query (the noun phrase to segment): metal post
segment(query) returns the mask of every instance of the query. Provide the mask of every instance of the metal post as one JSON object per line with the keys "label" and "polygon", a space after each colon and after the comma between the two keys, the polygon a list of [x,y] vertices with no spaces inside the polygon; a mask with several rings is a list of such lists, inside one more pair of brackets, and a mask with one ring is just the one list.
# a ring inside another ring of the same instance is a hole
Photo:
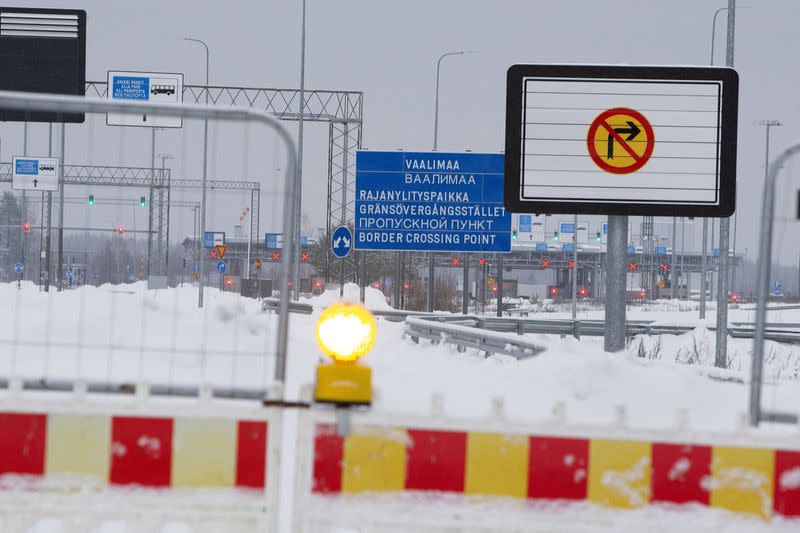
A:
{"label": "metal post", "polygon": [[[207,174],[208,152],[208,118],[204,119],[204,140],[203,155],[202,178],[201,206],[199,239],[203,239],[205,232],[207,197]],[[199,253],[198,257],[200,280],[199,278],[198,308],[203,308],[205,262]],[[206,53],[206,85],[205,104],[208,105],[209,67],[210,59],[209,49],[206,43],[200,39],[188,38],[183,38],[185,40],[202,44]],[[202,246],[198,249],[202,250]]]}
{"label": "metal post", "polygon": [[[24,267],[26,252],[26,236],[23,225],[27,217],[27,204],[26,191],[23,189],[21,197],[21,217],[19,229],[20,233],[20,261]],[[24,126],[23,153],[24,157],[28,155],[28,123],[25,121]],[[20,276],[20,279],[24,279],[25,273],[25,269]]]}
{"label": "metal post", "polygon": [[396,309],[400,309],[400,302],[401,286],[402,282],[401,277],[401,261],[400,256],[401,252],[397,251],[395,254],[395,268],[393,284],[393,305]]}
{"label": "metal post", "polygon": [[462,277],[463,275],[462,284],[462,314],[468,314],[469,300],[469,296],[470,292],[469,287],[469,254],[462,254],[462,266],[463,270]]}
{"label": "metal post", "polygon": [[763,192],[761,229],[760,234],[760,249],[758,266],[756,323],[754,335],[752,364],[750,386],[749,419],[751,425],[757,427],[762,416],[761,405],[761,398],[764,332],[771,266],[774,203],[775,189],[777,176],[784,163],[791,157],[800,152],[800,142],[795,142],[778,156],[769,166]]}
{"label": "metal post", "polygon": [[617,352],[625,349],[626,305],[626,282],[627,272],[626,268],[628,231],[628,217],[623,215],[610,215],[608,219],[606,297],[606,306],[604,348],[605,352]]}
{"label": "metal post", "polygon": [[245,268],[244,271],[245,275],[245,279],[250,279],[251,248],[253,223],[252,224],[253,217],[254,199],[251,193],[251,204],[249,214],[250,218],[250,222],[248,236],[248,242],[247,247]]}
{"label": "metal post", "polygon": [[[684,281],[685,252],[685,217],[682,217],[681,234],[681,253],[679,265],[680,277],[680,282],[687,287],[688,292],[688,283]],[[683,299],[683,292],[679,290],[680,299]]]}
{"label": "metal post", "polygon": [[63,266],[62,268],[63,260],[64,212],[64,175],[65,153],[65,123],[61,122],[61,163],[59,166],[59,179],[60,183],[59,190],[59,237],[57,257],[57,269],[58,291],[62,291]]}
{"label": "metal post", "polygon": [[[717,306],[715,366],[723,368],[727,366],[728,286],[728,262],[730,218],[721,218],[720,223],[720,245]],[[726,58],[726,66],[732,67],[734,62],[735,5],[737,0],[728,0],[728,16]]]}
{"label": "metal post", "polygon": [[706,309],[707,272],[706,271],[707,265],[708,241],[708,218],[703,219],[702,237],[701,264],[700,295],[699,319],[705,319]]}
{"label": "metal post", "polygon": [[578,267],[577,256],[577,243],[578,221],[577,214],[574,215],[573,236],[573,258],[572,281],[572,299],[571,316],[573,321],[575,321],[577,317],[577,271]]}
{"label": "metal post", "polygon": [[678,275],[676,267],[677,245],[676,239],[677,231],[677,217],[673,217],[672,226],[672,253],[670,257],[671,294],[672,299],[678,298],[677,281]]}
{"label": "metal post", "polygon": [[[349,140],[349,123],[345,122],[343,128],[344,133],[343,148],[343,157],[341,203],[342,207],[340,221],[340,225],[347,225],[347,212],[346,205],[348,181],[348,162]],[[345,282],[345,270],[346,258],[340,258],[340,297],[343,297],[343,290]],[[358,269],[357,257],[354,261],[357,269]]]}
{"label": "metal post", "polygon": [[[710,243],[711,247],[711,252],[712,256],[715,248],[716,230],[716,218],[712,218],[711,221]],[[713,269],[709,278],[709,299],[713,299],[716,297],[715,292],[715,286],[714,282]]]}
{"label": "metal post", "polygon": [[[435,90],[434,134],[433,139],[433,151],[438,151],[438,127],[439,105],[439,91],[440,69],[442,60],[446,57],[456,55],[463,55],[465,51],[457,51],[453,52],[448,52],[440,55],[437,62]],[[428,259],[428,275],[427,298],[427,312],[433,312],[435,283],[434,276],[434,256],[433,252],[429,252]]]}
{"label": "metal post", "polygon": [[[300,86],[299,90],[300,104],[298,122],[297,187],[295,199],[295,217],[290,237],[295,240],[295,254],[291,257],[292,263],[292,277],[294,282],[293,299],[298,301],[300,292],[300,246],[302,195],[302,175],[304,131],[304,121],[305,97],[304,93],[305,75],[306,20],[306,0],[302,0],[300,71]],[[344,133],[345,137],[343,170],[344,174],[342,211],[343,215],[343,220],[342,224],[346,224],[346,189],[347,160],[348,122],[345,122]]]}
{"label": "metal post", "polygon": [[502,317],[503,286],[503,255],[498,253],[498,259],[497,263],[498,267],[498,273],[496,278],[497,288],[498,288],[497,295],[497,316]]}
{"label": "metal post", "polygon": [[[47,231],[44,244],[45,250],[45,265],[47,276],[47,280],[45,286],[45,291],[49,293],[50,283],[52,278],[51,265],[52,261],[51,254],[51,242],[52,220],[52,191],[47,191]],[[53,152],[53,124],[49,122],[48,151],[48,156],[52,158]]]}

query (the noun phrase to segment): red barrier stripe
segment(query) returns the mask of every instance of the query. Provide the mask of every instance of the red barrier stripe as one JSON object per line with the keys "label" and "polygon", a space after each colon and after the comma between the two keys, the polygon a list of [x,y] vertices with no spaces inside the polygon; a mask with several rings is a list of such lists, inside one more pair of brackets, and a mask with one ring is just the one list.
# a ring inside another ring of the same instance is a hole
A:
{"label": "red barrier stripe", "polygon": [[313,477],[312,491],[318,493],[340,493],[342,486],[342,467],[344,447],[344,438],[337,435],[335,426],[331,424],[317,424],[314,441]]}
{"label": "red barrier stripe", "polygon": [[784,516],[800,516],[800,452],[796,451],[786,451],[778,450],[775,454],[774,495],[774,510],[778,513]]}
{"label": "red barrier stripe", "polygon": [[589,439],[556,438],[540,437],[535,436],[530,438],[529,455],[528,497],[534,499],[555,499],[582,500],[587,498],[587,484],[589,464]]}
{"label": "red barrier stripe", "polygon": [[157,487],[169,486],[171,482],[173,419],[166,418],[113,417],[112,426],[110,481],[114,484],[136,484],[144,486]]}
{"label": "red barrier stripe", "polygon": [[268,434],[268,427],[266,421],[239,421],[237,427],[237,450],[236,473],[236,487],[264,488],[266,472],[266,454]]}
{"label": "red barrier stripe", "polygon": [[652,444],[651,498],[653,502],[686,503],[694,502],[709,505],[711,493],[703,488],[703,480],[711,475],[711,468],[712,452],[710,447],[704,446],[657,443]]}
{"label": "red barrier stripe", "polygon": [[420,430],[407,430],[410,442],[407,449],[407,467],[405,489],[410,490],[422,490],[460,492],[464,492],[467,434],[462,432]]}
{"label": "red barrier stripe", "polygon": [[39,414],[11,413],[0,413],[0,475],[6,473],[44,475],[47,415]]}

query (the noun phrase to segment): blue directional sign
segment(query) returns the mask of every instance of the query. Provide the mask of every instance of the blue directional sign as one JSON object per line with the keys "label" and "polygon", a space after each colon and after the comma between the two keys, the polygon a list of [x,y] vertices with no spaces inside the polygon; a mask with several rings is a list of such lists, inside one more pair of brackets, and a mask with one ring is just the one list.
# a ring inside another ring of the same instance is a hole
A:
{"label": "blue directional sign", "polygon": [[575,224],[573,223],[560,223],[560,233],[565,233],[569,234],[575,232]]}
{"label": "blue directional sign", "polygon": [[205,248],[213,248],[217,245],[224,244],[225,238],[225,232],[220,232],[206,231],[204,234],[203,244]]}
{"label": "blue directional sign", "polygon": [[217,271],[221,274],[223,274],[228,270],[224,261],[219,261],[216,266]]}
{"label": "blue directional sign", "polygon": [[773,287],[773,295],[778,296],[782,295],[782,282],[780,281],[775,281]]}
{"label": "blue directional sign", "polygon": [[200,271],[200,267],[199,265],[195,265],[193,268],[193,273],[199,273]]}
{"label": "blue directional sign", "polygon": [[265,248],[273,250],[282,248],[282,237],[280,234],[270,233],[266,233],[265,236]]}
{"label": "blue directional sign", "polygon": [[655,255],[667,255],[667,248],[662,246],[655,246],[654,251]]}
{"label": "blue directional sign", "polygon": [[537,243],[535,248],[536,252],[547,252],[548,250],[548,245],[545,243]]}
{"label": "blue directional sign", "polygon": [[519,232],[524,233],[530,233],[532,230],[532,215],[519,215]]}
{"label": "blue directional sign", "polygon": [[23,271],[23,266],[22,264],[18,262],[17,264],[16,262],[13,268],[14,268],[14,272],[18,274],[21,274]]}
{"label": "blue directional sign", "polygon": [[334,255],[339,258],[343,258],[348,255],[352,248],[353,242],[352,234],[350,230],[347,226],[338,226],[333,232],[331,238],[331,250]]}
{"label": "blue directional sign", "polygon": [[630,245],[627,247],[627,251],[628,255],[635,255],[636,253],[636,251],[635,246]]}
{"label": "blue directional sign", "polygon": [[608,233],[608,223],[603,223],[602,226],[602,233],[605,235],[609,234]]}
{"label": "blue directional sign", "polygon": [[562,246],[562,251],[567,252],[574,252],[575,250],[575,244],[573,243],[564,243]]}
{"label": "blue directional sign", "polygon": [[500,154],[417,152],[382,152],[358,151],[356,158],[355,248],[365,250],[391,250],[469,252],[511,252],[511,216],[504,206],[504,156]]}
{"label": "blue directional sign", "polygon": [[719,248],[714,248],[712,252],[712,256],[715,257],[719,257],[720,253],[720,252]]}

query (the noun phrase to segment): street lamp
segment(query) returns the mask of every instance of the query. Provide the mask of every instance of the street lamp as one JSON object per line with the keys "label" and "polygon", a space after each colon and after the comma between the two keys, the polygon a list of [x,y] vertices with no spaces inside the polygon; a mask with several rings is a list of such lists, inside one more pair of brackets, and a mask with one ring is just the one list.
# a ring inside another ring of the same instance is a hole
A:
{"label": "street lamp", "polygon": [[[469,51],[459,50],[461,51],[446,52],[440,55],[437,61],[435,93],[434,137],[433,140],[433,151],[438,151],[438,128],[439,106],[439,86],[441,62],[446,57],[471,53],[476,53],[473,51]],[[428,279],[427,302],[427,311],[432,313],[434,298],[434,257],[433,252],[429,252],[429,266]],[[466,276],[468,272],[468,261],[464,261],[464,275]],[[462,299],[466,301],[466,295],[462,295]]]}
{"label": "street lamp", "polygon": [[[204,143],[203,156],[202,181],[200,233],[199,239],[203,238],[205,230],[206,210],[207,163],[208,159],[208,119],[204,119]],[[200,272],[198,302],[198,307],[203,308],[204,274],[204,269],[205,263],[202,259],[200,251],[201,249],[199,240],[195,242],[197,249],[197,255],[199,259],[199,268]],[[209,89],[209,49],[206,43],[200,39],[184,37],[184,40],[201,44],[205,48],[206,58],[206,71],[205,104],[208,105]]]}

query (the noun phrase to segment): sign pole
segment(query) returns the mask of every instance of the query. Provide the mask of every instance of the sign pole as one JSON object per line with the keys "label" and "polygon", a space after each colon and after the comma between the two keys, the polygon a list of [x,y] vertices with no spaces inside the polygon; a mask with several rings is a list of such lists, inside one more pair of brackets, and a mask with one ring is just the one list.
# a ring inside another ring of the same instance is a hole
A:
{"label": "sign pole", "polygon": [[626,284],[627,272],[626,268],[628,231],[628,215],[610,215],[608,220],[606,292],[606,308],[604,346],[605,352],[617,352],[625,349],[626,301]]}
{"label": "sign pole", "polygon": [[497,260],[498,273],[496,278],[497,288],[497,316],[502,318],[503,285],[503,272],[504,268],[503,261],[503,255],[498,253],[498,262]]}
{"label": "sign pole", "polygon": [[462,291],[462,314],[468,314],[469,300],[469,254],[463,254],[462,257],[463,276]]}
{"label": "sign pole", "polygon": [[[727,364],[727,337],[728,307],[728,270],[729,256],[728,258],[730,221],[729,217],[722,217],[720,221],[720,232],[717,306],[715,367],[725,368]],[[735,5],[737,0],[728,0],[728,16],[726,58],[726,66],[732,67],[734,62]]]}
{"label": "sign pole", "polygon": [[577,242],[578,220],[577,214],[574,215],[573,228],[573,258],[572,281],[572,296],[571,317],[574,322],[577,317],[577,269],[578,265],[577,260]]}
{"label": "sign pole", "polygon": [[63,261],[64,211],[64,175],[65,153],[65,125],[62,121],[61,126],[61,159],[59,167],[59,235],[57,258],[57,267],[58,291],[62,291],[63,279],[62,265]]}

